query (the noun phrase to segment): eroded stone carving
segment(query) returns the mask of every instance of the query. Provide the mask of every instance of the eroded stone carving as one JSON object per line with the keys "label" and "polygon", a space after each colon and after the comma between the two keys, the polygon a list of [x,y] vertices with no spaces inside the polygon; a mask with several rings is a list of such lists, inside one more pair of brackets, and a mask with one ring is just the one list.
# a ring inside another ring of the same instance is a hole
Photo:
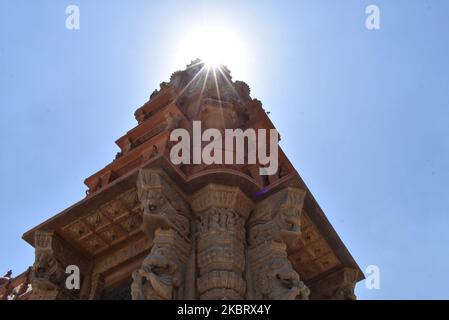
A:
{"label": "eroded stone carving", "polygon": [[54,233],[40,230],[34,232],[35,256],[35,261],[32,267],[30,280],[32,287],[32,299],[50,300],[57,299],[78,299],[80,296],[80,290],[68,290],[65,285],[65,281],[67,276],[65,272],[67,266],[71,265],[75,265],[80,268],[81,283],[91,267],[91,260],[87,258],[76,250],[67,242]]}
{"label": "eroded stone carving", "polygon": [[133,282],[131,288],[131,292],[133,300],[161,300],[182,299],[185,280],[186,264],[189,258],[190,250],[190,230],[189,207],[180,194],[167,183],[165,175],[159,171],[151,170],[141,170],[137,183],[139,199],[142,205],[143,211],[142,215],[143,219],[142,226],[143,230],[152,242],[152,248],[139,269],[133,272]]}
{"label": "eroded stone carving", "polygon": [[310,292],[300,278],[298,274],[293,268],[287,257],[286,246],[283,242],[269,241],[256,247],[249,248],[249,255],[251,272],[252,276],[248,281],[253,281],[252,285],[253,289],[252,295],[254,299],[275,300],[289,300],[300,299],[307,300]]}
{"label": "eroded stone carving", "polygon": [[134,300],[169,300],[173,299],[181,284],[181,266],[174,251],[160,246],[161,245],[154,245],[150,253],[143,262],[142,267],[133,273],[133,280],[132,295]]}
{"label": "eroded stone carving", "polygon": [[65,276],[64,270],[60,262],[55,258],[53,247],[53,234],[48,232],[36,231],[35,236],[35,261],[32,268],[31,280],[33,291],[33,295],[34,299],[55,299],[61,294],[61,285],[65,279],[64,274]]}
{"label": "eroded stone carving", "polygon": [[300,217],[306,190],[290,188],[286,188],[258,203],[248,222],[248,250],[250,277],[252,291],[249,295],[256,299],[271,299],[280,300],[307,299],[310,292],[306,285],[301,281],[299,275],[293,268],[291,263],[288,259],[287,252],[288,246],[294,244],[300,235]]}
{"label": "eroded stone carving", "polygon": [[358,279],[359,274],[357,270],[350,268],[343,268],[312,284],[311,285],[311,297],[314,299],[347,300],[355,300],[356,298],[354,293],[355,285]]}
{"label": "eroded stone carving", "polygon": [[300,291],[299,284],[300,283],[299,276],[292,268],[287,259],[274,258],[266,265],[262,269],[260,273],[261,278],[260,281],[260,288],[263,299],[276,300],[293,300],[298,296]]}
{"label": "eroded stone carving", "polygon": [[296,243],[301,233],[300,224],[300,217],[305,197],[306,191],[302,189],[292,188],[287,188],[273,195],[259,203],[253,213],[248,224],[251,231],[249,242],[253,245],[266,241],[267,237],[277,241],[283,241],[288,245]]}
{"label": "eroded stone carving", "polygon": [[172,228],[188,240],[188,235],[190,231],[189,216],[189,208],[187,204],[182,198],[166,181],[160,171],[154,170],[141,170],[139,174],[137,182],[138,192],[138,196],[143,209],[143,230],[152,240],[155,230],[159,228]]}

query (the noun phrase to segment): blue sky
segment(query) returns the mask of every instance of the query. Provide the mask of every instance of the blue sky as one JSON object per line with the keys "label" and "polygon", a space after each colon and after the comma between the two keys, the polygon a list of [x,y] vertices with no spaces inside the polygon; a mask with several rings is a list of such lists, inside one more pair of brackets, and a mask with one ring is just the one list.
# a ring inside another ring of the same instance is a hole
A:
{"label": "blue sky", "polygon": [[[363,282],[358,284],[356,292],[361,299],[410,299],[449,298],[449,79],[449,2],[443,0],[349,1],[216,1],[110,1],[0,0],[0,151],[0,175],[4,178],[0,188],[0,273],[12,269],[17,275],[34,261],[33,249],[21,239],[22,233],[84,197],[83,180],[110,162],[118,150],[113,142],[135,125],[133,112],[146,101],[151,93],[177,69],[181,68],[177,46],[191,27],[199,22],[229,26],[246,44],[248,58],[243,69],[235,70],[230,67],[235,79],[244,80],[251,86],[252,96],[261,100],[282,136],[282,147],[311,190],[340,236],[363,270],[369,265],[380,266],[380,290],[368,290]],[[371,4],[379,5],[381,15],[381,30],[370,31],[365,28],[365,8]],[[81,30],[70,31],[65,28],[65,8],[72,3],[80,7]]]}

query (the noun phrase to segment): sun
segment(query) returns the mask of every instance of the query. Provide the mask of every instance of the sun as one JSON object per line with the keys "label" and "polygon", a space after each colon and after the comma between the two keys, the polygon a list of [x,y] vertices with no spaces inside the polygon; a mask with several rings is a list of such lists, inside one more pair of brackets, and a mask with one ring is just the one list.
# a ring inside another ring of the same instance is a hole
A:
{"label": "sun", "polygon": [[184,64],[198,58],[202,60],[207,68],[217,68],[224,65],[233,70],[245,68],[246,60],[246,47],[244,42],[240,38],[238,33],[233,30],[225,27],[207,24],[196,28],[185,34],[183,41],[181,41],[178,51],[178,60],[182,60]]}

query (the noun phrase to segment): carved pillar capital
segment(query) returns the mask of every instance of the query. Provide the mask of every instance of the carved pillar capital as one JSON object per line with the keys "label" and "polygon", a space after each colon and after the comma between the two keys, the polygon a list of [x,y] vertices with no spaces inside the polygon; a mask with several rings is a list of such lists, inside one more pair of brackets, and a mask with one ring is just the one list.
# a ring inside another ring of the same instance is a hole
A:
{"label": "carved pillar capital", "polygon": [[356,298],[354,291],[357,280],[359,275],[357,270],[350,268],[344,268],[332,273],[326,277],[322,279],[316,281],[310,285],[311,289],[311,299],[323,299],[346,300],[355,300]]}

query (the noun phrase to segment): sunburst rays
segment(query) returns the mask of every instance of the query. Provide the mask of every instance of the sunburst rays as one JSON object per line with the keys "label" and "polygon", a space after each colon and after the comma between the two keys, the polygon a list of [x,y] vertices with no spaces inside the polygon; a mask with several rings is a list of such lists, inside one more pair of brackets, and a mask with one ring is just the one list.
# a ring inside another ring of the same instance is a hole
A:
{"label": "sunburst rays", "polygon": [[[209,80],[210,74],[212,74],[213,78],[213,83],[215,86],[215,90],[220,107],[222,107],[222,101],[221,94],[220,85],[228,85],[237,97],[238,94],[229,78],[223,71],[221,65],[215,66],[210,65],[206,64],[203,60],[199,60],[199,61],[188,66],[187,69],[191,69],[196,67],[201,66],[200,70],[198,71],[186,85],[178,94],[178,97],[182,96],[189,88],[192,85],[197,86],[199,81],[204,81],[201,85],[201,89],[199,98],[198,103],[201,103],[202,98],[207,85]],[[217,70],[218,72],[218,78],[217,75]]]}

